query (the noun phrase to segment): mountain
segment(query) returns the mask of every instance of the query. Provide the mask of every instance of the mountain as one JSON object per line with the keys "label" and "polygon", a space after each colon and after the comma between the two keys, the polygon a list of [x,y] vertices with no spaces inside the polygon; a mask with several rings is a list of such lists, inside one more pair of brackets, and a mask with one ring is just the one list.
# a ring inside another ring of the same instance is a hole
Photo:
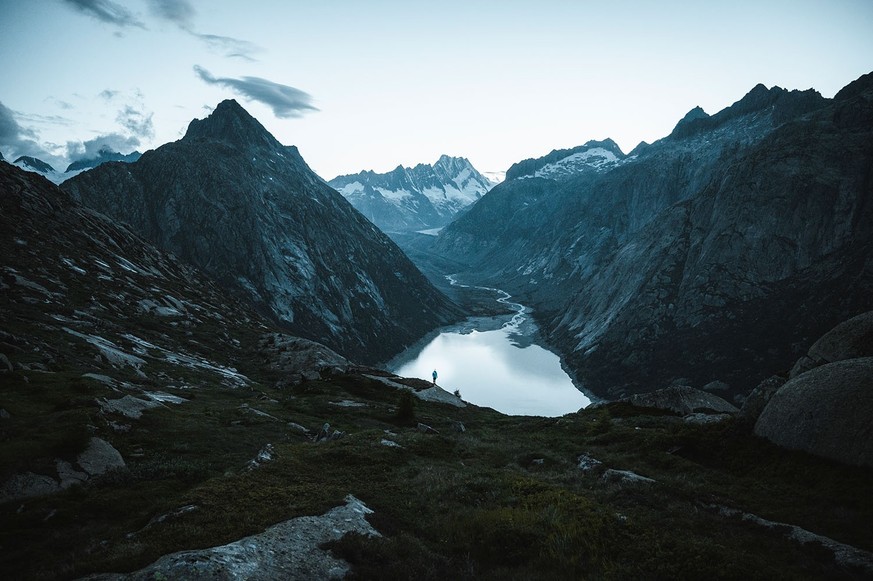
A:
{"label": "mountain", "polygon": [[469,279],[506,289],[533,306],[551,341],[587,389],[606,399],[657,389],[676,381],[702,386],[714,380],[728,383],[734,394],[746,394],[768,370],[788,368],[810,341],[840,321],[873,307],[873,181],[873,88],[868,76],[860,79],[829,100],[814,91],[791,91],[759,85],[731,106],[710,117],[697,107],[682,119],[670,135],[650,145],[640,145],[627,158],[600,156],[602,167],[543,172],[586,150],[557,152],[538,160],[523,162],[463,216],[441,232],[431,250],[448,259],[466,262]]}
{"label": "mountain", "polygon": [[[80,205],[50,181],[0,161],[0,219],[4,233],[4,259],[0,272],[4,314],[0,347],[12,360],[24,363],[22,369],[50,370],[70,367],[99,374],[118,375],[118,382],[129,381],[153,386],[158,375],[162,384],[185,385],[191,368],[204,372],[209,385],[246,386],[247,380],[234,369],[239,359],[239,331],[258,334],[267,330],[266,321],[242,303],[229,297],[209,278],[172,255],[159,251],[137,234],[101,214]],[[192,330],[210,329],[194,342],[188,340]]]}
{"label": "mountain", "polygon": [[601,173],[610,170],[622,162],[626,156],[612,139],[601,141],[593,140],[575,148],[560,150],[554,150],[547,155],[536,159],[528,159],[512,165],[506,173],[506,179],[522,179],[532,177],[563,181],[587,172]]}
{"label": "mountain", "polygon": [[[407,379],[351,364],[322,346],[289,336],[178,257],[158,249],[123,224],[83,206],[42,177],[0,162],[0,433],[0,579],[327,578],[347,573],[362,579],[601,578],[862,579],[872,575],[870,471],[798,452],[787,453],[707,408],[731,409],[715,397],[687,388],[667,390],[674,397],[594,406],[560,418],[512,417],[464,402],[424,380]],[[828,429],[844,438],[851,432],[835,421]]]}
{"label": "mountain", "polygon": [[19,156],[13,163],[23,169],[37,173],[43,174],[56,173],[56,170],[49,164],[37,158],[29,156]]}
{"label": "mountain", "polygon": [[107,149],[101,149],[95,157],[76,160],[67,166],[65,173],[87,170],[96,167],[104,162],[115,161],[130,163],[136,161],[141,157],[141,152],[135,151],[128,154],[123,154]]}
{"label": "mountain", "polygon": [[459,316],[455,306],[431,286],[394,243],[370,223],[341,196],[310,170],[295,147],[282,145],[234,100],[221,102],[208,118],[191,122],[184,138],[143,154],[136,162],[103,164],[63,183],[63,188],[85,204],[126,223],[161,248],[171,252],[214,277],[223,286],[252,302],[264,313],[295,334],[318,341],[361,363],[387,359],[427,332]]}
{"label": "mountain", "polygon": [[339,176],[328,182],[379,228],[387,232],[406,232],[440,228],[453,220],[457,215],[491,189],[494,184],[475,169],[467,159],[442,155],[434,165],[420,164],[412,168],[397,167],[394,171],[382,174],[366,171],[352,175]]}

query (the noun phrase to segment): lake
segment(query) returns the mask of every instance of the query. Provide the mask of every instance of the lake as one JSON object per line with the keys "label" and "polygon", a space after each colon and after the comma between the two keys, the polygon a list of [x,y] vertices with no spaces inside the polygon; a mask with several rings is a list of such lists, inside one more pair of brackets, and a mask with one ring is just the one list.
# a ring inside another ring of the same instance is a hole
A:
{"label": "lake", "polygon": [[421,378],[430,381],[434,368],[438,373],[437,385],[448,391],[459,390],[464,401],[480,406],[489,407],[509,415],[558,416],[577,411],[590,403],[590,399],[578,389],[562,367],[558,355],[537,344],[538,330],[526,307],[510,301],[511,296],[502,290],[483,287],[468,287],[459,283],[450,275],[446,277],[453,285],[494,291],[497,301],[512,307],[516,312],[510,315],[471,318],[459,324],[441,329],[435,337],[429,337],[401,353],[388,363],[388,370],[400,376]]}

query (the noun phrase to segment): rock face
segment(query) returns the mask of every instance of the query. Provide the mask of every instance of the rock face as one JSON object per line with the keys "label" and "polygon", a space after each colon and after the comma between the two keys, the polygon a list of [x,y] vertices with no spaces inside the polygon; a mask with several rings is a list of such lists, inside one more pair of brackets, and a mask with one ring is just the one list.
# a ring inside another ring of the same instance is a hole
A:
{"label": "rock face", "polygon": [[693,110],[669,136],[604,165],[553,179],[540,170],[557,161],[544,159],[507,174],[507,181],[494,188],[465,214],[439,234],[432,250],[443,258],[466,263],[469,278],[490,286],[499,286],[533,307],[553,344],[583,384],[596,395],[611,399],[672,383],[679,376],[698,386],[718,378],[731,386],[732,394],[749,392],[762,376],[792,366],[804,344],[847,317],[873,308],[873,181],[873,79],[861,78],[830,101],[812,90],[803,92],[757,86],[742,99],[714,116]]}
{"label": "rock face", "polygon": [[87,205],[123,221],[158,246],[207,272],[223,286],[252,302],[262,311],[292,333],[326,344],[343,355],[367,363],[386,359],[426,332],[458,316],[452,304],[434,289],[394,244],[306,166],[296,148],[283,146],[236,102],[224,100],[207,119],[192,121],[184,138],[146,153],[136,163],[106,163],[65,182],[63,188]]}
{"label": "rock face", "polygon": [[335,188],[357,209],[381,229],[387,232],[405,232],[439,228],[444,226],[493,187],[493,183],[477,171],[467,159],[442,155],[434,165],[420,164],[412,168],[397,167],[394,171],[382,174],[366,171],[352,175],[338,176],[327,183]]}
{"label": "rock face", "polygon": [[855,465],[873,466],[873,423],[869,420],[873,414],[873,357],[865,357],[825,364],[800,375],[789,381],[775,393],[761,414],[755,426],[755,433],[787,448],[803,450],[812,454]]}

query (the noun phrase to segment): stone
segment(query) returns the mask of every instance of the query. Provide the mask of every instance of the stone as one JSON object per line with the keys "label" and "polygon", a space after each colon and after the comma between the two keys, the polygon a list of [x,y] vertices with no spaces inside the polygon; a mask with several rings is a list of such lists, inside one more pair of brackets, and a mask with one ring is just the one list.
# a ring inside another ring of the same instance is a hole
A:
{"label": "stone", "polygon": [[696,424],[700,425],[718,423],[728,420],[734,416],[731,414],[723,414],[694,413],[686,416],[682,419],[687,423]]}
{"label": "stone", "polygon": [[60,459],[56,459],[56,468],[60,482],[60,487],[64,489],[75,484],[80,484],[88,480],[89,476],[86,472],[81,472],[74,469],[70,463]]}
{"label": "stone", "polygon": [[258,452],[257,456],[248,462],[247,467],[248,470],[253,470],[258,468],[265,464],[274,461],[276,456],[274,448],[272,444],[268,443]]}
{"label": "stone", "polygon": [[28,498],[52,494],[59,492],[61,488],[57,480],[51,477],[44,475],[27,472],[20,474],[14,474],[0,489],[0,502],[5,502],[19,499]]}
{"label": "stone", "polygon": [[126,395],[121,398],[112,400],[103,399],[98,401],[102,411],[105,413],[117,413],[131,419],[139,419],[142,415],[143,411],[151,408],[160,407],[162,403],[152,400],[146,400],[134,397],[130,395]]}
{"label": "stone", "polygon": [[77,457],[77,462],[81,468],[91,476],[99,475],[113,469],[124,468],[126,465],[120,453],[110,444],[104,440],[96,437],[92,437],[86,450]]}
{"label": "stone", "polygon": [[648,393],[634,395],[620,400],[639,407],[647,407],[672,411],[683,416],[698,412],[703,413],[738,413],[738,409],[730,403],[723,399],[710,393],[687,386],[672,386],[667,388]]}
{"label": "stone", "polygon": [[708,383],[702,387],[702,390],[709,392],[720,392],[729,391],[730,387],[727,383],[720,381],[716,380]]}
{"label": "stone", "polygon": [[0,373],[5,373],[14,371],[13,365],[5,354],[0,353]]}
{"label": "stone", "polygon": [[606,469],[600,479],[607,483],[624,484],[651,484],[656,482],[656,480],[642,476],[631,471],[612,469]]}
{"label": "stone", "polygon": [[761,382],[749,395],[744,401],[737,417],[738,421],[745,425],[754,425],[764,408],[778,389],[784,385],[787,380],[782,377],[774,375]]}
{"label": "stone", "polygon": [[826,363],[855,358],[873,356],[873,310],[854,317],[839,324],[816,341],[809,349],[807,355],[799,359],[790,372],[791,379],[809,370]]}
{"label": "stone", "polygon": [[418,423],[417,428],[421,433],[428,434],[440,434],[437,430],[428,425],[422,423]]}
{"label": "stone", "polygon": [[800,450],[819,456],[854,465],[873,466],[873,398],[873,356],[829,363],[810,370],[790,380],[772,396],[755,424],[754,433],[786,448]]}
{"label": "stone", "polygon": [[348,495],[344,503],[322,515],[298,517],[274,525],[262,532],[228,544],[200,550],[181,551],[164,556],[145,568],[126,574],[105,574],[90,576],[90,580],[117,581],[143,581],[157,579],[245,579],[258,580],[281,579],[287,580],[336,579],[345,577],[351,571],[348,563],[335,557],[330,551],[320,548],[328,542],[338,540],[350,532],[366,536],[382,536],[364,517],[373,511],[352,495]]}
{"label": "stone", "polygon": [[587,472],[599,468],[602,464],[602,462],[586,454],[582,454],[577,458],[578,468],[583,472]]}

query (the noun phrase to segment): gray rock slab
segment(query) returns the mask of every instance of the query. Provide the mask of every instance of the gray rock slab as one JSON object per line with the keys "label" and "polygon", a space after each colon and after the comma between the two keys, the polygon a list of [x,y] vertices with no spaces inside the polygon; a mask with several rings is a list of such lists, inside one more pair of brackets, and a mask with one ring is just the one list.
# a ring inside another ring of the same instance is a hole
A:
{"label": "gray rock slab", "polygon": [[354,532],[369,536],[381,536],[364,518],[372,512],[363,502],[350,495],[345,498],[345,504],[332,509],[323,515],[294,518],[275,525],[258,534],[224,545],[201,550],[184,551],[166,555],[145,568],[126,575],[111,574],[91,576],[91,580],[118,580],[143,581],[161,578],[199,580],[207,579],[264,581],[285,580],[340,579],[349,573],[350,567],[346,562],[335,557],[328,551],[318,548],[324,543],[342,538],[347,533]]}

